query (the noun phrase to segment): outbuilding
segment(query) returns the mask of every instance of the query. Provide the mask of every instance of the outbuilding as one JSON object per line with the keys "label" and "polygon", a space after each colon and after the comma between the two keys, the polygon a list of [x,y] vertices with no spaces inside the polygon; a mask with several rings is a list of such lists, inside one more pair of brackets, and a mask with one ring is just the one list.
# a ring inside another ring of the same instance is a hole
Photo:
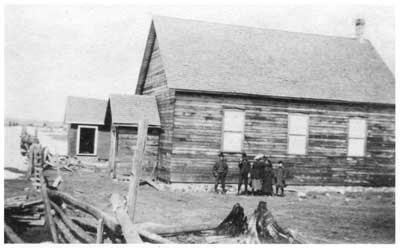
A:
{"label": "outbuilding", "polygon": [[158,164],[159,138],[161,126],[155,96],[128,95],[114,94],[109,97],[107,107],[106,122],[111,128],[110,166],[114,177],[118,174],[129,174],[132,166],[134,152],[136,148],[138,129],[138,121],[142,119],[148,120],[148,129],[143,167],[143,175],[154,175]]}
{"label": "outbuilding", "polygon": [[139,119],[147,119],[149,124],[145,152],[145,160],[143,166],[144,175],[154,174],[158,163],[159,139],[161,126],[155,96],[150,96],[111,94],[108,100],[95,99],[78,97],[68,97],[65,115],[65,123],[68,124],[68,156],[77,156],[85,160],[108,160],[113,177],[115,177],[119,174],[129,174],[132,164],[134,152],[136,148],[138,125]]}

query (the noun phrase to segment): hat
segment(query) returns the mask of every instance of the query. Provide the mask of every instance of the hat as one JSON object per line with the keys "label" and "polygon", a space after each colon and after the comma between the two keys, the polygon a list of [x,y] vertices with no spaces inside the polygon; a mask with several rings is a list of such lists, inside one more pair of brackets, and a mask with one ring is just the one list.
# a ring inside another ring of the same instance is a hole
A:
{"label": "hat", "polygon": [[242,157],[247,157],[247,155],[244,151],[242,154]]}
{"label": "hat", "polygon": [[258,154],[253,158],[256,160],[263,158],[264,155],[262,154]]}
{"label": "hat", "polygon": [[222,152],[220,152],[218,156],[219,157],[224,157],[224,153]]}

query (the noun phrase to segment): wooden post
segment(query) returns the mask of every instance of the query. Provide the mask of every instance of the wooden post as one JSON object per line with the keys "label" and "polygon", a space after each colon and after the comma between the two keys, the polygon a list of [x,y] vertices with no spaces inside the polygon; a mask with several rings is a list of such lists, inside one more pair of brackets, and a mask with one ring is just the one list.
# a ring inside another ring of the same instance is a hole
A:
{"label": "wooden post", "polygon": [[133,224],[134,220],[134,216],[136,208],[137,196],[139,185],[140,178],[142,173],[142,165],[144,158],[145,152],[145,148],[147,136],[148,124],[148,120],[140,120],[138,124],[138,131],[136,151],[134,156],[131,173],[130,178],[130,182],[128,194],[127,212]]}
{"label": "wooden post", "polygon": [[115,161],[117,144],[116,139],[117,134],[115,125],[114,127],[113,125],[111,128],[111,139],[110,150],[109,161],[110,171],[112,174],[112,178],[116,178],[116,165]]}
{"label": "wooden post", "polygon": [[45,212],[48,225],[49,225],[53,241],[56,243],[58,243],[57,231],[56,230],[55,224],[53,220],[51,210],[50,201],[48,197],[47,186],[43,175],[43,171],[41,169],[40,173],[41,189],[42,197],[44,204],[45,208]]}
{"label": "wooden post", "polygon": [[98,221],[97,232],[96,243],[103,243],[103,236],[104,222],[104,218],[100,218]]}
{"label": "wooden post", "polygon": [[111,197],[111,202],[113,210],[114,213],[118,222],[121,226],[122,232],[127,243],[142,243],[142,241],[135,227],[131,221],[126,211],[125,206],[125,202],[120,200],[120,196],[119,194],[114,192]]}

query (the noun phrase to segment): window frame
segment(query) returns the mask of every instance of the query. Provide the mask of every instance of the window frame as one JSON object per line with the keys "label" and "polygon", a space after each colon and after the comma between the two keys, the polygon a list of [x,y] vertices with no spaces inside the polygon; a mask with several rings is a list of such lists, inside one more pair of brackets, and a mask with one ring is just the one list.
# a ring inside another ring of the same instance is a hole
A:
{"label": "window frame", "polygon": [[[346,151],[347,157],[356,157],[361,158],[366,156],[367,152],[367,146],[368,128],[367,118],[355,117],[348,117],[347,124],[347,146]],[[353,120],[363,120],[365,124],[364,127],[364,137],[362,138],[358,138],[350,137],[350,121]],[[362,139],[364,141],[363,148],[363,155],[351,155],[349,154],[350,150],[349,148],[350,142],[351,139],[360,140]]]}
{"label": "window frame", "polygon": [[[309,131],[309,115],[305,114],[297,113],[288,113],[287,118],[287,154],[290,155],[308,155],[308,149]],[[301,116],[306,117],[306,133],[305,135],[295,134],[291,134],[290,131],[289,126],[290,128],[290,116]],[[290,136],[298,136],[305,137],[305,152],[303,153],[291,153],[289,150],[290,144],[289,146],[290,140]]]}
{"label": "window frame", "polygon": [[[98,126],[80,125],[78,125],[77,128],[76,151],[76,155],[91,156],[97,156],[97,152],[98,134]],[[84,128],[95,129],[95,133],[94,148],[94,152],[92,153],[81,153],[79,152],[80,144],[80,140],[81,128]]]}
{"label": "window frame", "polygon": [[[244,109],[234,108],[224,108],[223,110],[222,127],[221,146],[220,148],[222,152],[229,153],[239,153],[243,152],[244,141],[245,125],[246,113]],[[243,115],[243,121],[241,124],[242,131],[241,132],[237,131],[225,131],[225,113],[227,112],[241,112]],[[225,150],[224,147],[225,133],[241,133],[240,150],[241,151]]]}

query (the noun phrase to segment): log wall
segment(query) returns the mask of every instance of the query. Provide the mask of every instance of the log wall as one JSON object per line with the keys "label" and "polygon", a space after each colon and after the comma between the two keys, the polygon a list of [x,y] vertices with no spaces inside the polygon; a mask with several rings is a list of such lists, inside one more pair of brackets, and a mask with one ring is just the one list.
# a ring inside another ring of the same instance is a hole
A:
{"label": "log wall", "polygon": [[[136,150],[137,138],[137,127],[118,127],[117,134],[118,134],[117,141],[117,150],[116,157],[117,169],[117,173],[122,174],[126,174],[131,172],[132,163],[133,161],[134,151]],[[160,130],[158,129],[149,128],[146,142],[145,153],[145,160],[143,164],[143,175],[150,175],[153,169],[157,165],[158,159],[159,135]]]}
{"label": "log wall", "polygon": [[169,182],[170,180],[170,168],[172,144],[173,117],[175,96],[174,95],[174,91],[167,87],[167,81],[157,40],[155,40],[153,46],[149,64],[144,85],[141,90],[142,95],[154,95],[156,98],[159,112],[162,131],[160,135],[159,155],[158,159],[159,163],[157,170],[158,177],[163,180]]}
{"label": "log wall", "polygon": [[[273,163],[283,160],[292,178],[289,183],[303,185],[357,185],[380,186],[393,186],[395,173],[395,106],[358,105],[331,103],[275,100],[263,98],[228,97],[220,95],[177,93],[176,98],[174,115],[173,150],[171,164],[171,182],[213,182],[211,171],[213,165],[221,148],[223,108],[241,108],[245,110],[245,127],[244,150],[250,157],[262,152],[270,155]],[[287,121],[289,113],[301,113],[309,115],[309,129],[307,151],[307,155],[288,155],[287,150]],[[348,122],[349,117],[359,117],[367,119],[368,132],[366,157],[347,157],[347,144]],[[237,182],[237,163],[241,154],[233,153],[227,155],[229,167],[229,182]]]}

